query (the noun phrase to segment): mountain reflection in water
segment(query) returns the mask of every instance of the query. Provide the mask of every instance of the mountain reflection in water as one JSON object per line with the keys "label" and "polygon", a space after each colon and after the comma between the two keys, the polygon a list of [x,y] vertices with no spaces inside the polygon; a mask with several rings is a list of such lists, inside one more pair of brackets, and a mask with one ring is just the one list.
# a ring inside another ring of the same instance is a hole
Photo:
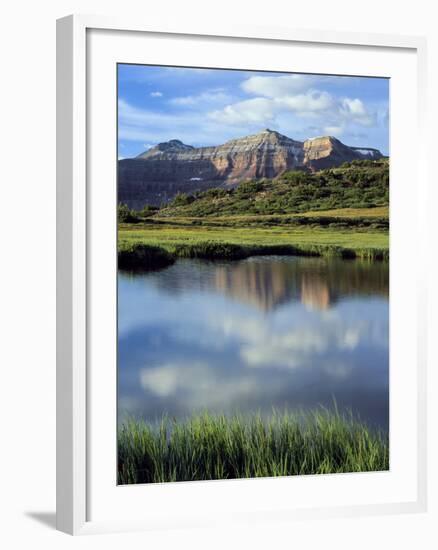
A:
{"label": "mountain reflection in water", "polygon": [[225,263],[190,260],[181,263],[177,269],[178,273],[183,273],[186,266],[190,269],[198,265],[199,271],[180,278],[176,281],[171,268],[164,277],[162,272],[154,274],[152,278],[158,287],[171,293],[179,293],[197,289],[217,291],[244,303],[250,304],[264,311],[271,311],[282,304],[293,301],[299,301],[310,308],[326,309],[342,296],[367,296],[376,295],[388,299],[388,264],[381,262],[363,262],[356,260],[350,260],[273,256],[251,257],[242,261]]}
{"label": "mountain reflection in water", "polygon": [[204,409],[224,413],[258,411],[269,414],[273,407],[284,409],[313,408],[320,405],[330,406],[335,399],[340,410],[350,409],[369,423],[386,429],[388,425],[388,264],[383,262],[364,262],[357,260],[264,256],[233,262],[212,262],[183,259],[165,270],[141,275],[119,273],[119,411],[122,418],[126,413],[150,419],[159,418],[163,413],[183,417]]}

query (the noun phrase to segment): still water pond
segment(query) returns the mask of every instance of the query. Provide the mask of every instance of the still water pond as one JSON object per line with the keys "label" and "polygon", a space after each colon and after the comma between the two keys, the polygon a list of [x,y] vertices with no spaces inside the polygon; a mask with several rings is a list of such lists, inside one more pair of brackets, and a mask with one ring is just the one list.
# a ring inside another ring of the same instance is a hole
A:
{"label": "still water pond", "polygon": [[153,422],[164,414],[179,418],[204,410],[229,414],[236,412],[269,414],[274,407],[281,410],[312,409],[320,405],[331,407],[335,399],[339,410],[351,410],[369,424],[386,430],[388,426],[389,382],[388,337],[388,263],[331,259],[265,256],[234,262],[211,262],[183,259],[167,269],[141,275],[119,272],[118,291],[118,407],[120,421],[128,414]]}

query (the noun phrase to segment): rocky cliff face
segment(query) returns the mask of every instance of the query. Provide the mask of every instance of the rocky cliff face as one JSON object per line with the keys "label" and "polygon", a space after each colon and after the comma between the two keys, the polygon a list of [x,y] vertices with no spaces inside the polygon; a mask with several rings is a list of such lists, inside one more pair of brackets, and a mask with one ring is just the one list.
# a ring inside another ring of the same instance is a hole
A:
{"label": "rocky cliff face", "polygon": [[350,147],[344,144],[337,139],[331,136],[325,136],[306,140],[303,144],[304,154],[303,165],[313,171],[333,167],[352,160],[365,159],[376,160],[382,157],[381,153],[377,149],[365,148],[360,148]]}
{"label": "rocky cliff face", "polygon": [[189,193],[214,187],[235,185],[247,179],[274,178],[287,170],[300,169],[317,170],[340,165],[344,162],[359,159],[379,159],[382,155],[375,149],[348,147],[335,138],[330,136],[311,139],[302,142],[291,139],[277,132],[268,129],[257,134],[229,141],[220,146],[195,148],[176,139],[165,143],[161,143],[135,158],[120,160],[118,171],[118,200],[134,208],[140,208],[145,204],[159,205],[172,199],[177,193],[184,192]]}

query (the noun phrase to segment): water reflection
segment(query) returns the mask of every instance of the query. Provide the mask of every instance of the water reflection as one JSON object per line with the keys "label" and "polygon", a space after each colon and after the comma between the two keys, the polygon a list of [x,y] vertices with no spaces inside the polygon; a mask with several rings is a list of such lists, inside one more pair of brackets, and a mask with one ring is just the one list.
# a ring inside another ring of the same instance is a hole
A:
{"label": "water reflection", "polygon": [[319,404],[330,405],[334,397],[340,408],[351,408],[368,422],[386,428],[388,424],[388,265],[383,263],[270,256],[229,263],[213,263],[190,260],[179,261],[168,269],[144,275],[119,274],[119,410],[122,416],[127,413],[154,419],[165,413],[178,417],[207,408],[215,412],[258,411],[268,414],[272,407],[293,409],[298,407],[311,408]]}
{"label": "water reflection", "polygon": [[250,304],[264,311],[270,311],[287,302],[298,300],[310,308],[326,309],[340,297],[352,295],[369,296],[376,295],[388,299],[388,265],[381,262],[367,262],[314,258],[296,258],[277,256],[253,257],[240,262],[229,262],[221,264],[217,262],[204,262],[193,260],[179,262],[178,266],[157,274],[146,276],[148,282],[170,293],[181,293],[197,290],[208,290],[220,292],[235,300]]}

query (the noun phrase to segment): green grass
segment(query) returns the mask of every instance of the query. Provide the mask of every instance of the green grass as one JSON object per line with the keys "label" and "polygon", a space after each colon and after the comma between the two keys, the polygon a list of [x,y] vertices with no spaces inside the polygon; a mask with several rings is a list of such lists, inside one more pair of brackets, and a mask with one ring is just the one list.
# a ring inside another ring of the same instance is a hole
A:
{"label": "green grass", "polygon": [[260,254],[319,255],[371,259],[387,259],[389,255],[388,231],[365,229],[335,229],[328,227],[291,226],[245,227],[181,225],[174,223],[153,223],[142,225],[120,225],[118,243],[119,255],[138,246],[160,247],[175,257],[192,257],[212,259],[237,259]]}
{"label": "green grass", "polygon": [[317,216],[330,216],[338,218],[349,217],[374,217],[389,218],[389,206],[379,206],[381,207],[365,208],[341,208],[328,210],[314,211],[305,212],[301,215],[310,217]]}
{"label": "green grass", "polygon": [[184,226],[225,227],[237,228],[246,227],[271,227],[275,226],[286,227],[294,227],[305,226],[317,229],[325,228],[336,229],[340,229],[381,230],[388,231],[389,227],[389,218],[384,216],[380,217],[373,215],[367,217],[354,215],[350,217],[344,214],[339,216],[327,215],[320,215],[317,213],[306,213],[302,215],[292,214],[263,215],[209,216],[203,217],[175,217],[163,219],[158,217],[150,217],[136,222],[138,227],[143,222],[142,226],[153,225],[170,225],[184,227]]}
{"label": "green grass", "polygon": [[[222,214],[218,213],[209,215],[208,218],[227,219],[235,219],[251,217],[261,218],[265,217],[282,215],[289,216],[293,215],[298,216],[321,216],[344,217],[380,217],[389,218],[389,206],[383,206],[364,208],[351,208],[347,207],[324,210],[310,210],[297,213],[292,212],[279,214],[249,214],[245,213],[239,214]],[[155,211],[152,215],[152,217],[159,218],[165,213],[166,207],[163,207],[161,211]],[[178,218],[178,215],[172,215],[171,218]],[[142,217],[151,217],[151,213],[147,216]],[[167,209],[168,215],[171,209]],[[141,217],[141,213],[137,214]],[[192,218],[197,216],[191,216]]]}
{"label": "green grass", "polygon": [[207,413],[193,416],[181,422],[164,417],[158,425],[132,420],[120,426],[118,434],[118,484],[246,478],[331,473],[382,471],[389,469],[389,449],[387,435],[371,430],[351,416],[342,416],[338,413],[321,409],[312,413],[286,414],[275,413],[266,421],[257,415],[247,416],[214,416]]}
{"label": "green grass", "polygon": [[119,231],[119,244],[122,249],[126,243],[140,243],[161,246],[170,251],[174,250],[175,245],[183,243],[190,244],[208,241],[245,245],[276,245],[280,244],[301,245],[317,245],[338,246],[355,249],[366,248],[375,248],[388,249],[388,233],[383,231],[363,230],[343,230],[315,227],[295,227],[273,226],[265,228],[261,227],[235,227],[218,226],[210,227],[181,225],[166,223],[161,224],[151,223],[141,227],[137,225],[121,225]]}

